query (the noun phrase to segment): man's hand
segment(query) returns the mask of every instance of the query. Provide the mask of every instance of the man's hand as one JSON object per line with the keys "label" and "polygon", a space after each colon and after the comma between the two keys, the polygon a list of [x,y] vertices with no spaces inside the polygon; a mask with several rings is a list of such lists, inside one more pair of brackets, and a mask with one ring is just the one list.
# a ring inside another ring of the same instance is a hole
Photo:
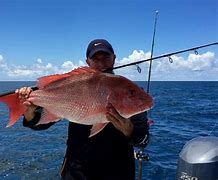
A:
{"label": "man's hand", "polygon": [[20,100],[25,102],[23,103],[27,108],[26,112],[24,114],[26,120],[28,121],[32,120],[35,114],[35,110],[37,107],[37,106],[33,104],[29,101],[26,99],[28,99],[30,94],[33,90],[29,87],[23,87],[19,89],[16,89],[15,93],[17,93],[19,97]]}
{"label": "man's hand", "polygon": [[111,122],[115,127],[116,128],[122,132],[125,136],[130,137],[132,134],[134,126],[132,122],[130,120],[123,117],[122,117],[112,105],[112,104],[109,103],[106,108],[107,108],[108,112],[106,116],[107,120]]}

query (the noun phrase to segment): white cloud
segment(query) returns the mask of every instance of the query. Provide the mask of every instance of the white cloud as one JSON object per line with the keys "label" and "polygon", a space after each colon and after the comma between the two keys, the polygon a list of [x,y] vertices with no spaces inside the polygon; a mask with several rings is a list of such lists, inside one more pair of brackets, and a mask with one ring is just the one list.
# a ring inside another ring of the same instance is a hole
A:
{"label": "white cloud", "polygon": [[166,58],[160,59],[155,62],[153,67],[154,75],[154,80],[162,79],[163,80],[218,80],[214,73],[218,73],[218,60],[213,52],[207,52],[203,54],[198,54],[198,55],[190,53],[187,58],[185,58],[181,56],[171,56],[173,63],[169,63],[169,62],[168,58]]}
{"label": "white cloud", "polygon": [[79,66],[75,64],[71,61],[66,61],[60,66],[64,69],[69,70],[69,71],[78,67]]}
{"label": "white cloud", "polygon": [[1,54],[0,57],[0,63],[3,59],[3,56]]}
{"label": "white cloud", "polygon": [[37,63],[42,64],[42,61],[39,57],[37,60]]}
{"label": "white cloud", "polygon": [[[147,76],[146,72],[147,74],[148,63],[142,63],[137,65],[125,67],[117,70],[115,70],[116,74],[119,74],[124,76],[132,80],[146,80],[145,76]],[[134,50],[130,56],[122,58],[121,60],[117,60],[115,66],[120,66],[126,64],[133,63],[141,60],[148,59],[150,58],[151,54],[150,52],[145,53],[141,50]],[[138,72],[138,67],[140,71],[141,69],[141,73]]]}
{"label": "white cloud", "polygon": [[202,71],[212,68],[213,68],[213,63],[215,63],[215,57],[214,53],[210,52],[207,52],[201,55],[191,54],[190,53],[187,59],[182,58],[184,57],[173,55],[175,56],[171,56],[171,58],[173,61],[173,63],[172,64],[166,63],[168,59],[169,58],[164,58],[165,63],[159,60],[157,65],[157,69],[160,70],[179,70]]}
{"label": "white cloud", "polygon": [[132,54],[127,57],[127,58],[125,57],[119,61],[118,60],[118,64],[123,64],[121,65],[134,62],[139,61],[143,59],[147,59],[150,58],[151,54],[150,52],[144,53],[143,50],[134,50]]}
{"label": "white cloud", "polygon": [[8,68],[7,65],[4,60],[4,58],[1,54],[0,56],[0,69],[1,75],[3,72],[4,74],[6,70],[7,72]]}
{"label": "white cloud", "polygon": [[[213,52],[208,52],[201,54],[195,55],[197,54],[190,53],[187,58],[180,56],[174,55],[170,57],[173,61],[171,64],[168,57],[154,60],[152,64],[152,74],[151,79],[154,80],[218,80],[216,74],[218,74],[218,60]],[[142,69],[142,73],[137,73],[137,67],[133,66],[126,68],[121,69],[116,71],[118,73],[128,77],[133,80],[140,80],[144,81],[147,80],[148,72],[148,62],[144,63],[138,65]],[[150,52],[144,53],[142,50],[138,51],[134,50],[133,53],[126,58],[121,59],[123,60],[118,61],[117,65],[121,65],[123,64],[135,62],[139,60],[146,59],[150,59]]]}
{"label": "white cloud", "polygon": [[187,61],[188,61],[189,66],[188,66],[190,69],[195,71],[196,70],[202,70],[202,71],[213,68],[213,64],[215,63],[215,58],[214,53],[210,52],[207,52],[207,53],[200,55],[190,54]]}
{"label": "white cloud", "polygon": [[86,65],[83,61],[79,60],[78,64],[73,63],[73,61],[68,60],[64,62],[60,65],[55,65],[51,63],[44,63],[42,59],[40,58],[38,58],[34,64],[29,66],[23,65],[18,65],[10,64],[10,65],[6,63],[2,55],[0,55],[0,80],[35,80],[40,77],[52,74],[58,74],[67,72],[80,66],[84,66]]}
{"label": "white cloud", "polygon": [[[152,73],[151,80],[218,80],[217,76],[218,72],[218,60],[213,52],[207,52],[205,53],[196,55],[196,54],[191,53],[185,58],[182,56],[177,56],[175,55],[171,56],[173,63],[169,62],[168,58],[157,59],[153,61],[152,69]],[[75,61],[67,60],[59,65],[55,65],[51,63],[46,63],[39,57],[34,64],[29,66],[21,65],[7,64],[5,59],[4,59],[3,55],[0,55],[0,80],[35,80],[39,77],[51,74],[57,74],[64,73],[81,66],[85,66],[87,64],[83,61],[77,61],[79,63],[74,63]],[[125,76],[132,80],[147,80],[149,62],[138,64],[141,70],[141,73],[138,73],[137,66],[131,66],[122,68],[114,71],[116,73]],[[149,59],[151,54],[149,52],[145,52],[141,50],[134,50],[130,55],[121,59],[122,60],[117,59],[115,66],[118,66],[129,63],[136,62],[140,60]]]}
{"label": "white cloud", "polygon": [[80,60],[78,63],[78,64],[73,63],[72,61],[68,60],[69,61],[65,61],[61,66],[61,68],[59,72],[62,73],[70,71],[73,69],[83,66],[87,66],[84,62]]}

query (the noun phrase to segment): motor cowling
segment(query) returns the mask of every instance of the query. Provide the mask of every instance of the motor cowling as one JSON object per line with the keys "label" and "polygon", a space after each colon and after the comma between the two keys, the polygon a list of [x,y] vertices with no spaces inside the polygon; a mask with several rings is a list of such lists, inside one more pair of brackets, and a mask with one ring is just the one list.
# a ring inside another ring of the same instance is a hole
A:
{"label": "motor cowling", "polygon": [[206,136],[208,137],[198,137],[193,139],[186,143],[179,155],[177,171],[176,179],[179,180],[218,180],[218,137]]}

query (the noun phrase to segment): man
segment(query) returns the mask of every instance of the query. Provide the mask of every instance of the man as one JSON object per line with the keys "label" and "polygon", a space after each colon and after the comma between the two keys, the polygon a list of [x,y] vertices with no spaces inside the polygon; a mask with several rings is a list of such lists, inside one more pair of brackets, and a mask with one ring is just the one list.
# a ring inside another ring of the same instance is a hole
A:
{"label": "man", "polygon": [[[149,128],[147,124],[147,120],[146,113],[139,114],[127,119],[121,116],[111,104],[107,104],[108,111],[107,118],[110,122],[100,133],[90,138],[89,137],[91,125],[83,125],[69,122],[68,133],[67,148],[65,158],[62,166],[61,175],[62,179],[67,180],[135,180],[135,170],[133,146],[144,146],[148,143]],[[92,68],[96,70],[109,73],[113,73],[113,68],[116,56],[110,43],[103,39],[95,39],[89,43],[86,53],[86,63]],[[23,126],[38,130],[48,129],[53,123],[44,124],[35,126],[41,117],[41,108],[36,106],[25,100],[25,104],[28,108],[24,115]],[[32,90],[27,86],[16,91],[21,99],[27,99]]]}

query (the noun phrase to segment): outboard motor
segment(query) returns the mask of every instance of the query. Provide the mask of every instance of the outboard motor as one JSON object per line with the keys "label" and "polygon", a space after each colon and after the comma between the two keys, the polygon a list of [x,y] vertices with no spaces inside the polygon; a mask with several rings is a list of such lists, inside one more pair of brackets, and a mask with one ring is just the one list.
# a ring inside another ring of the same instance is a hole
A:
{"label": "outboard motor", "polygon": [[178,165],[177,170],[176,180],[218,180],[218,137],[206,136],[208,137],[198,137],[193,139],[186,143],[179,155]]}

